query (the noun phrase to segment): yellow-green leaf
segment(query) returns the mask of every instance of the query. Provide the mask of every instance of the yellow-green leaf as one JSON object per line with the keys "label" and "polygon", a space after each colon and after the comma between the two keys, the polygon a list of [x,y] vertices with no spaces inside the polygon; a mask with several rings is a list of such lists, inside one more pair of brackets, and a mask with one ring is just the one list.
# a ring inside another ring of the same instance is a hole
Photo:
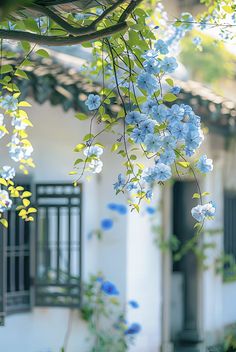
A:
{"label": "yellow-green leaf", "polygon": [[200,194],[198,193],[194,193],[192,197],[194,199],[199,199],[200,198]]}
{"label": "yellow-green leaf", "polygon": [[40,49],[35,52],[35,53],[40,56],[45,58],[49,58],[50,57],[49,53],[45,50],[44,49]]}
{"label": "yellow-green leaf", "polygon": [[170,93],[166,93],[163,98],[164,100],[168,102],[172,102],[176,100],[177,98],[174,94]]}
{"label": "yellow-green leaf", "polygon": [[37,209],[32,207],[31,206],[28,210],[28,214],[32,213],[36,213],[37,211]]}
{"label": "yellow-green leaf", "polygon": [[1,184],[7,187],[7,181],[5,179],[1,178],[0,179],[0,184]]}
{"label": "yellow-green leaf", "polygon": [[29,197],[33,194],[32,193],[28,191],[24,191],[21,197],[24,198]]}
{"label": "yellow-green leaf", "polygon": [[74,149],[75,152],[79,152],[83,150],[86,146],[84,143],[80,143],[79,145],[78,143]]}
{"label": "yellow-green leaf", "polygon": [[8,228],[8,221],[5,219],[0,219],[0,223],[6,228]]}
{"label": "yellow-green leaf", "polygon": [[30,205],[30,201],[27,199],[23,199],[23,204],[26,208],[27,207]]}
{"label": "yellow-green leaf", "polygon": [[86,120],[90,117],[89,116],[83,113],[76,113],[75,116],[77,119],[82,120]]}
{"label": "yellow-green leaf", "polygon": [[188,168],[190,164],[189,162],[182,161],[178,161],[177,164],[182,167],[184,168]]}

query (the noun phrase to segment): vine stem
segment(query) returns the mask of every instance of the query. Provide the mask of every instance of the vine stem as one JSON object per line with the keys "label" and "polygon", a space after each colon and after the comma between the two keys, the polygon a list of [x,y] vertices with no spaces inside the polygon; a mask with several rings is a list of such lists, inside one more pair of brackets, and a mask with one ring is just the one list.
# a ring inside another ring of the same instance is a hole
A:
{"label": "vine stem", "polygon": [[[116,68],[114,54],[110,43],[108,39],[107,41],[108,47],[111,54],[112,61],[113,65],[115,80],[117,87],[118,94],[121,100],[125,114],[126,116],[127,112],[125,105],[124,99],[120,91],[119,85]],[[134,168],[129,156],[127,144],[126,139],[126,133],[125,118],[123,121],[123,134],[124,146],[128,164],[135,178],[138,178],[134,170]],[[142,186],[138,180],[138,182],[140,188],[141,193],[142,191]],[[140,204],[140,199],[139,202]]]}

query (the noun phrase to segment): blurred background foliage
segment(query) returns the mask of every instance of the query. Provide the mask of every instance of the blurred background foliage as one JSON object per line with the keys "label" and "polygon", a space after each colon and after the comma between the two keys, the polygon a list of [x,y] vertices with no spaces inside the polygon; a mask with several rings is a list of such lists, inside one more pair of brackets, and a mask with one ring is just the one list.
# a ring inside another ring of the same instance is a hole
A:
{"label": "blurred background foliage", "polygon": [[[181,45],[180,60],[187,68],[189,72],[192,79],[203,82],[213,84],[213,85],[219,83],[221,80],[226,79],[231,80],[235,78],[236,59],[235,55],[228,51],[223,42],[215,41],[215,39],[209,35],[204,34],[194,31],[193,31],[183,39]],[[201,44],[198,46],[192,41],[196,37],[201,38]]]}

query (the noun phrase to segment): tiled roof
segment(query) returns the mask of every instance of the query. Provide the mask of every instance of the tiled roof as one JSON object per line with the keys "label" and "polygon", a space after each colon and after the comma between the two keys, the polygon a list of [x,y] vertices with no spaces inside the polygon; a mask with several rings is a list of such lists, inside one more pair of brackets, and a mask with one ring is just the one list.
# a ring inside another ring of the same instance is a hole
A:
{"label": "tiled roof", "polygon": [[[23,92],[23,96],[31,96],[36,101],[41,104],[48,100],[53,105],[61,105],[65,111],[72,109],[78,111],[87,112],[86,107],[84,103],[89,93],[97,93],[101,88],[99,83],[95,83],[81,72],[76,69],[76,65],[70,66],[68,61],[63,60],[63,64],[53,56],[49,59],[36,60],[34,66],[24,68],[30,80],[23,80],[19,79],[18,84]],[[214,131],[225,134],[231,134],[236,132],[236,103],[228,100],[216,94],[211,90],[200,83],[192,81],[181,81],[175,80],[175,83],[181,87],[181,91],[178,102],[182,102],[192,106],[196,114],[202,117],[204,123]],[[114,98],[108,110],[108,113],[116,112],[120,109],[117,102]],[[14,64],[14,62],[9,59],[7,63]],[[56,57],[61,56],[57,52]]]}

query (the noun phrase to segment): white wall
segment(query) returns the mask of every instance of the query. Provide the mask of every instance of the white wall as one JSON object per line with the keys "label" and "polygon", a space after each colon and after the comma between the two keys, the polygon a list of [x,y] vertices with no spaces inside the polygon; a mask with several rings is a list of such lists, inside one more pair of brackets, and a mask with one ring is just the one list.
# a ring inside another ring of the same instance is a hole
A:
{"label": "white wall", "polygon": [[[139,215],[136,211],[128,213],[127,252],[127,298],[137,300],[140,305],[139,310],[129,309],[128,313],[128,318],[130,322],[140,322],[142,326],[142,332],[138,337],[138,344],[130,351],[137,352],[141,352],[145,351],[152,352],[158,352],[161,345],[161,331],[162,327],[161,320],[162,309],[161,278],[161,252],[154,243],[154,234],[151,230],[151,226],[150,215],[145,214],[144,205]],[[157,211],[153,220],[156,225],[160,220],[160,215]],[[160,202],[161,189],[158,187],[156,191]],[[152,202],[152,206],[157,206],[157,200]]]}
{"label": "white wall", "polygon": [[[30,116],[34,127],[28,129],[29,133],[29,138],[34,148],[33,156],[37,168],[29,170],[35,182],[72,182],[72,177],[68,175],[72,169],[73,163],[77,156],[73,151],[74,146],[81,141],[82,137],[87,133],[89,123],[85,122],[80,123],[74,116],[74,112],[72,111],[66,113],[59,107],[53,107],[48,103],[42,105],[32,102],[33,107],[29,111]],[[37,308],[31,313],[25,313],[13,315],[6,318],[6,327],[0,330],[0,351],[9,352],[58,352],[62,345],[67,326],[69,311],[68,309],[51,308]],[[98,209],[98,180],[96,176],[89,182],[83,181],[83,262],[84,279],[88,278],[89,274],[96,272],[98,266],[97,261],[97,240],[88,241],[87,236],[89,232],[97,227],[99,214]],[[78,352],[78,345],[82,351],[87,351],[85,342],[87,335],[85,325],[83,321],[79,318],[79,313],[74,311],[73,318],[73,326],[70,339],[69,352]],[[4,163],[16,166],[14,162],[10,162],[6,153],[0,155]],[[6,140],[3,139],[1,145],[2,151]]]}
{"label": "white wall", "polygon": [[[147,218],[133,214],[122,216],[116,215],[114,229],[105,233],[103,240],[99,242],[96,238],[89,240],[88,235],[90,231],[98,228],[102,218],[114,216],[107,208],[107,203],[112,201],[124,203],[124,196],[115,196],[112,184],[116,181],[122,161],[121,157],[105,152],[102,157],[104,168],[102,174],[92,177],[90,181],[83,180],[83,270],[85,279],[90,275],[102,271],[107,278],[116,284],[121,294],[120,296],[123,303],[128,299],[137,299],[140,303],[141,307],[137,317],[131,317],[142,324],[143,330],[134,351],[157,351],[160,339],[160,258],[157,250],[153,245]],[[29,138],[34,148],[33,156],[37,167],[30,172],[35,182],[45,182],[72,181],[72,177],[68,174],[72,169],[73,161],[79,156],[72,152],[74,146],[81,141],[83,136],[88,133],[88,125],[86,121],[81,122],[74,118],[74,112],[70,111],[66,113],[59,107],[53,107],[48,103],[42,105],[32,102],[33,107],[29,111],[34,127],[29,130]],[[0,351],[9,352],[58,352],[63,342],[68,322],[69,310],[56,308],[36,308],[30,313],[15,314],[6,318],[6,327],[0,329]],[[73,314],[73,322],[68,352],[88,352],[88,347],[85,341],[87,335],[85,323],[79,318],[79,314],[76,310]],[[13,165],[4,153],[2,163]],[[113,142],[107,136],[108,144]],[[6,143],[7,137],[1,144]]]}

